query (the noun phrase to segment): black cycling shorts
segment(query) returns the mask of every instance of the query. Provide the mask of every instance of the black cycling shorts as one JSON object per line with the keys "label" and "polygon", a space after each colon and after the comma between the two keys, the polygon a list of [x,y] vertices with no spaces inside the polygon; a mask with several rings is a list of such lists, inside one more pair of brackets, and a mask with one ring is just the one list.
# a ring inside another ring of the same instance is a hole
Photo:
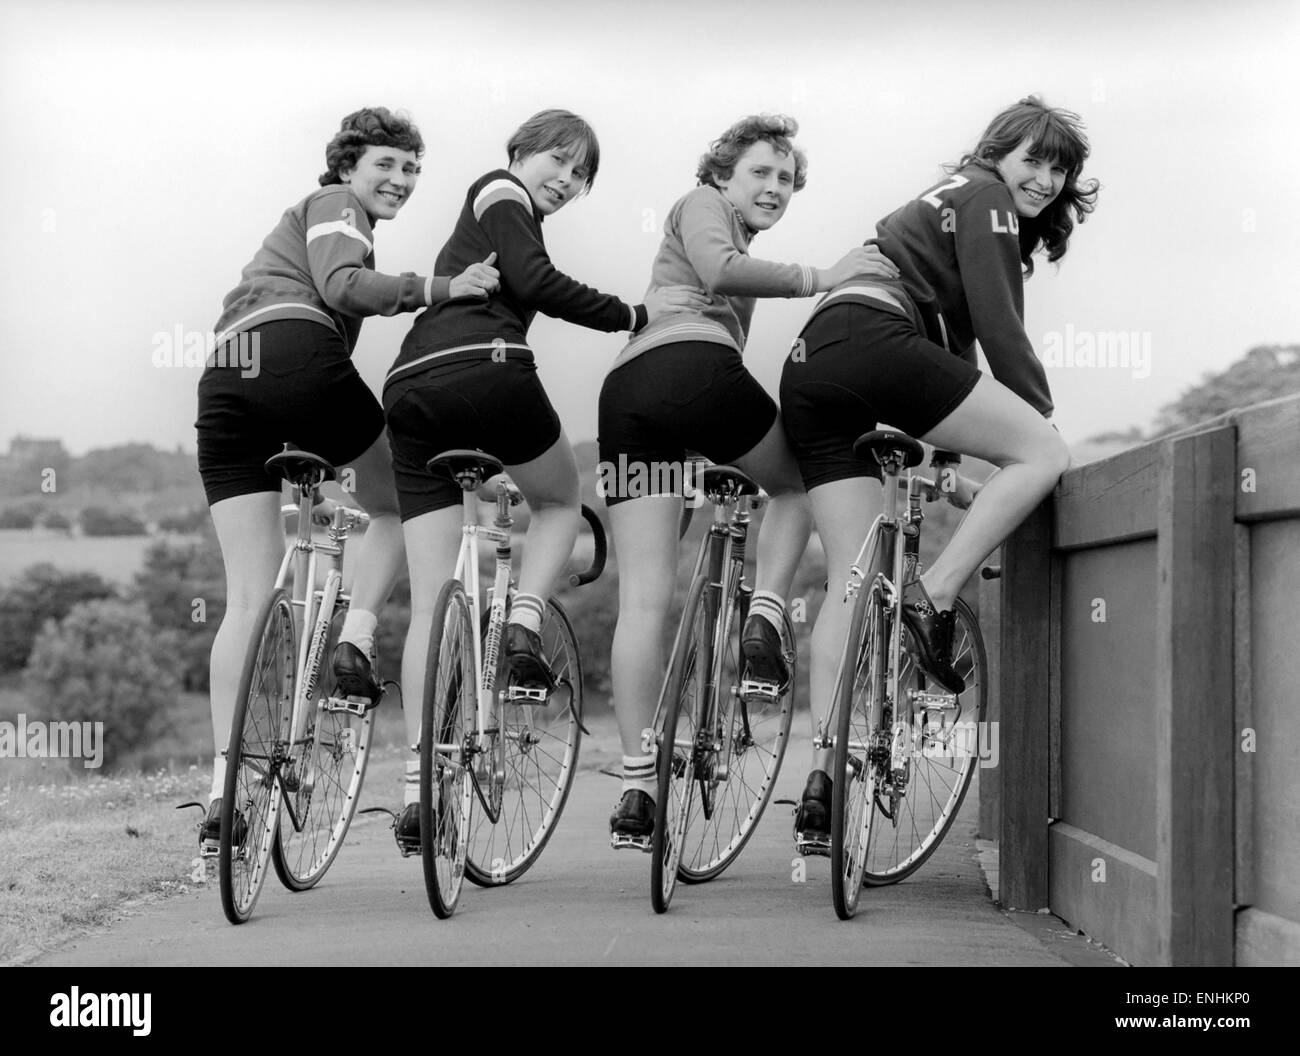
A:
{"label": "black cycling shorts", "polygon": [[341,467],[361,456],[383,432],[383,413],[377,400],[353,365],[344,339],[328,325],[304,320],[278,320],[231,338],[226,346],[246,350],[242,368],[238,353],[219,350],[215,360],[228,366],[207,365],[198,385],[198,466],[209,505],[233,496],[281,490],[282,478],[265,470],[264,462],[290,442]]}
{"label": "black cycling shorts", "polygon": [[429,459],[449,449],[478,449],[500,460],[506,466],[522,465],[545,454],[561,436],[561,424],[538,377],[535,363],[530,359],[509,359],[501,362],[486,359],[451,363],[400,377],[384,387],[383,401],[402,521],[463,502],[461,487],[446,474],[430,474],[426,467]]}
{"label": "black cycling shorts", "polygon": [[880,465],[857,457],[852,448],[853,441],[883,422],[918,439],[927,434],[963,402],[981,377],[979,369],[926,338],[911,321],[886,309],[846,302],[831,307],[813,317],[802,332],[803,354],[796,345],[783,369],[780,390],[782,420],[806,489],[840,480],[869,476],[881,479]]}
{"label": "black cycling shorts", "polygon": [[[599,398],[598,439],[605,503],[611,506],[631,498],[674,490],[667,481],[686,481],[683,463],[688,451],[701,453],[717,464],[726,464],[748,453],[762,440],[778,417],[777,404],[745,368],[739,351],[714,342],[683,342],[651,348],[607,375]],[[636,467],[678,466],[678,472],[636,472]],[[633,483],[629,490],[618,485],[625,477]]]}

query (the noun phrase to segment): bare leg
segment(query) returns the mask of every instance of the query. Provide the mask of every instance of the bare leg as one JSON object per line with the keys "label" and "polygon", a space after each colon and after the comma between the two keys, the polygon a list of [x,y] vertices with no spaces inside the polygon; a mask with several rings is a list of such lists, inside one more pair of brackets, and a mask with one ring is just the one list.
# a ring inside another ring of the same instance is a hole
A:
{"label": "bare leg", "polygon": [[1000,469],[981,489],[945,550],[922,576],[922,582],[938,609],[950,609],[960,589],[984,559],[1012,533],[1028,514],[1050,493],[1069,464],[1069,449],[1057,432],[1023,400],[986,374],[962,403],[922,439],[938,447],[968,453],[996,464]]}
{"label": "bare leg", "polygon": [[[883,507],[883,493],[880,483],[870,477],[836,481],[813,488],[809,493],[820,539],[826,554],[828,584],[825,600],[818,614],[811,639],[812,651],[810,678],[811,719],[814,735],[820,722],[823,734],[833,735],[835,678],[843,653],[853,607],[843,601],[850,567],[858,557],[869,528]],[[833,751],[814,752],[812,769],[830,772]]]}
{"label": "bare leg", "polygon": [[226,569],[226,608],[212,645],[210,664],[210,692],[214,754],[221,752],[228,746],[238,690],[248,647],[262,606],[271,593],[285,552],[285,534],[280,516],[280,492],[259,492],[217,501],[210,510]]}
{"label": "bare leg", "polygon": [[350,465],[355,472],[356,499],[371,518],[370,524],[359,543],[351,600],[351,608],[378,615],[390,594],[404,564],[403,532],[399,517],[391,458],[386,436],[382,432],[368,450]]}
{"label": "bare leg", "polygon": [[678,564],[678,527],[682,506],[682,499],[670,496],[650,496],[621,502],[609,508],[619,575],[619,612],[613,640],[611,668],[615,708],[623,754],[632,758],[648,754],[642,740],[643,731],[651,726],[665,673],[666,658],[663,643]]}
{"label": "bare leg", "polygon": [[408,746],[418,743],[428,651],[436,601],[443,585],[453,574],[461,539],[463,508],[460,504],[411,518],[402,525],[411,578],[411,617],[402,657],[402,692],[404,719]]}
{"label": "bare leg", "polygon": [[738,467],[756,480],[771,498],[758,533],[755,589],[769,591],[787,600],[794,574],[807,545],[812,525],[808,500],[779,416],[764,437],[752,450],[734,462]]}
{"label": "bare leg", "polygon": [[523,465],[508,466],[507,471],[528,502],[531,517],[526,534],[519,581],[519,591],[545,599],[551,594],[573,551],[580,525],[579,481],[573,451],[565,434],[562,430],[555,444],[539,457]]}

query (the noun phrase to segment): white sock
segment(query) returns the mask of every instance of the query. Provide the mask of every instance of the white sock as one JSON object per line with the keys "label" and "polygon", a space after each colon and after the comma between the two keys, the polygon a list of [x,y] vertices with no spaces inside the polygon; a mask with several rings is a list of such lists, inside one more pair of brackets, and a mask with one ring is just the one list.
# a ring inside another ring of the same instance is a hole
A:
{"label": "white sock", "polygon": [[769,591],[756,591],[751,600],[749,611],[749,616],[759,615],[768,620],[779,635],[783,632],[785,608],[784,602],[779,595]]}
{"label": "white sock", "polygon": [[419,765],[418,761],[408,761],[405,765],[403,801],[403,807],[419,803],[420,795],[420,776]]}
{"label": "white sock", "polygon": [[377,617],[374,613],[356,608],[349,608],[339,635],[339,642],[347,642],[355,646],[368,658],[372,656]]}
{"label": "white sock", "polygon": [[209,798],[210,803],[223,796],[226,771],[226,758],[221,754],[214,756],[212,781]]}
{"label": "white sock", "polygon": [[511,608],[508,622],[522,626],[540,635],[544,605],[543,599],[536,595],[519,592],[515,594],[511,602]]}
{"label": "white sock", "polygon": [[653,799],[657,791],[657,780],[654,755],[630,756],[622,756],[623,772],[622,794],[632,790],[641,791]]}

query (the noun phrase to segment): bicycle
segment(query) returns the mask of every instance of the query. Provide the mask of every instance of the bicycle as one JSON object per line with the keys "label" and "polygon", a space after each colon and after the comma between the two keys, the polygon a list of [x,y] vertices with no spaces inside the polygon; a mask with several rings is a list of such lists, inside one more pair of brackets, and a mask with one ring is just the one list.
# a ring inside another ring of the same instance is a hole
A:
{"label": "bicycle", "polygon": [[[830,850],[833,905],[840,920],[854,916],[862,887],[895,883],[912,874],[933,853],[953,823],[974,774],[987,703],[987,658],[976,618],[964,600],[956,600],[952,661],[967,685],[959,696],[930,685],[917,660],[918,650],[902,618],[902,585],[920,575],[921,496],[932,502],[941,496],[941,487],[927,478],[899,473],[920,463],[924,453],[921,443],[899,432],[879,430],[862,435],[853,446],[860,458],[875,458],[883,469],[885,508],[873,523],[847,581],[845,599],[855,605],[835,685],[836,734],[830,743],[819,728],[814,750],[834,749]],[[908,495],[907,512],[900,518],[896,510],[899,489]]]}
{"label": "bicycle", "polygon": [[[223,911],[233,925],[248,921],[260,893],[268,859],[285,887],[300,892],[317,884],[337,855],[354,815],[369,756],[373,713],[369,700],[336,696],[331,673],[320,674],[330,662],[350,599],[342,590],[342,559],[349,532],[370,523],[364,511],[335,506],[328,528],[328,541],[313,540],[311,512],[317,486],[336,477],[334,468],[322,458],[286,444],[285,450],[266,461],[267,470],[283,476],[294,488],[298,502],[281,510],[298,516],[296,539],[286,550],[272,593],[264,605],[246,655],[229,742],[217,856]],[[317,589],[317,554],[324,556],[324,580]],[[292,568],[293,590],[285,588]]]}
{"label": "bicycle", "polygon": [[751,836],[769,800],[784,755],[792,718],[796,665],[793,628],[787,615],[783,640],[788,678],[784,685],[744,678],[740,639],[754,589],[744,581],[745,551],[751,512],[761,506],[764,498],[755,482],[733,466],[710,466],[703,470],[701,491],[714,506],[713,520],[701,543],[652,727],[646,735],[657,743],[657,792],[653,833],[647,845],[643,838],[612,836],[614,847],[639,847],[652,853],[651,900],[656,913],[666,912],[678,882],[701,883],[717,877],[735,860]]}
{"label": "bicycle", "polygon": [[[540,635],[555,689],[513,685],[505,676],[502,642],[513,585],[511,559],[511,507],[523,501],[518,489],[504,479],[496,485],[496,516],[491,527],[477,524],[475,492],[484,481],[504,472],[500,461],[477,450],[451,450],[429,459],[428,471],[448,473],[464,489],[462,541],[453,576],[442,587],[436,602],[426,671],[420,735],[420,839],[427,893],[433,913],[444,920],[455,911],[465,876],[482,887],[512,883],[536,862],[560,818],[572,784],[582,735],[582,672],[577,640],[562,604],[548,598]],[[581,509],[596,541],[592,566],[568,581],[576,587],[599,577],[606,559],[606,540],[597,516],[585,505]],[[481,605],[477,539],[495,543],[496,566],[485,608]]]}

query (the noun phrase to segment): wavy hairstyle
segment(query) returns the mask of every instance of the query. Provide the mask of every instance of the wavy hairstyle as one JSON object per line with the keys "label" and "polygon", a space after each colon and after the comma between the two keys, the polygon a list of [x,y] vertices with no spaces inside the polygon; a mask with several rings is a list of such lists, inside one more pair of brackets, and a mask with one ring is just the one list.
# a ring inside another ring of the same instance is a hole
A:
{"label": "wavy hairstyle", "polygon": [[600,161],[600,148],[594,129],[580,116],[563,109],[546,109],[532,116],[513,133],[506,145],[509,160],[511,164],[537,154],[557,149],[567,152],[588,171],[584,193],[589,192],[594,184]]}
{"label": "wavy hairstyle", "polygon": [[1020,256],[1027,276],[1032,275],[1034,268],[1032,255],[1041,246],[1046,249],[1048,262],[1055,262],[1064,256],[1076,222],[1083,223],[1095,207],[1100,185],[1096,179],[1083,181],[1079,177],[1091,150],[1080,115],[1063,109],[1048,107],[1040,96],[1032,95],[998,113],[984,132],[973,151],[962,156],[958,163],[943,166],[951,174],[968,165],[976,165],[1002,178],[996,165],[1027,138],[1031,141],[1031,154],[1050,163],[1060,163],[1067,170],[1062,192],[1036,218],[1019,217]]}
{"label": "wavy hairstyle", "polygon": [[327,171],[319,177],[320,186],[342,183],[341,173],[354,168],[368,145],[387,146],[410,151],[418,157],[424,153],[424,142],[417,128],[404,112],[393,113],[385,107],[362,108],[343,118],[338,131],[326,148]]}
{"label": "wavy hairstyle", "polygon": [[718,182],[730,179],[741,156],[754,144],[765,140],[779,153],[792,156],[795,162],[794,191],[802,190],[806,184],[807,160],[803,151],[794,145],[793,138],[798,132],[799,124],[794,118],[780,114],[749,115],[739,120],[711,143],[708,151],[700,157],[696,174],[698,182],[717,188]]}

